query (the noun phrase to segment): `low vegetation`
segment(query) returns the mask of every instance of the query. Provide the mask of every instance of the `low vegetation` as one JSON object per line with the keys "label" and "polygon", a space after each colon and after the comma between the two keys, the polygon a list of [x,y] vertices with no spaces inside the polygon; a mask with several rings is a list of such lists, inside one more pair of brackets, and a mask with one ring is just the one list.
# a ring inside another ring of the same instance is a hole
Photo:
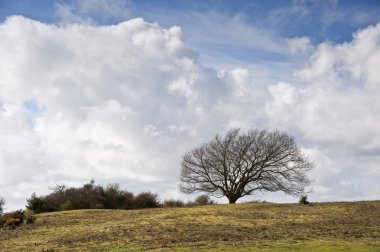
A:
{"label": "low vegetation", "polygon": [[196,207],[158,208],[135,210],[107,210],[99,209],[66,211],[38,214],[34,225],[24,225],[15,229],[4,228],[0,230],[0,251],[139,251],[143,250],[164,251],[251,251],[255,249],[264,251],[380,251],[380,201],[365,202],[313,203],[313,205],[293,204],[251,203],[228,205],[211,205]]}
{"label": "low vegetation", "polygon": [[32,210],[37,213],[69,210],[82,209],[131,209],[148,207],[150,208],[159,206],[158,195],[149,192],[145,192],[134,196],[133,193],[120,189],[118,184],[110,184],[105,187],[98,185],[97,186],[93,180],[89,183],[85,184],[81,187],[77,188],[73,187],[68,187],[64,185],[58,185],[49,195],[43,196],[37,196],[34,192],[32,195],[27,201],[27,208]]}
{"label": "low vegetation", "polygon": [[83,209],[141,209],[146,208],[169,207],[195,206],[211,204],[215,204],[208,195],[199,195],[194,201],[188,202],[186,205],[183,201],[173,199],[167,200],[162,203],[160,201],[157,194],[149,192],[143,192],[136,195],[125,190],[121,190],[118,184],[110,184],[105,187],[98,185],[97,186],[93,180],[89,183],[85,184],[81,187],[77,188],[60,185],[56,186],[52,193],[45,196],[37,196],[34,192],[27,201],[27,208],[37,213]]}
{"label": "low vegetation", "polygon": [[19,226],[23,224],[33,224],[36,220],[36,218],[34,212],[30,210],[18,210],[16,211],[15,211],[0,215],[0,227],[4,227],[13,228]]}
{"label": "low vegetation", "polygon": [[308,201],[308,196],[306,195],[302,195],[299,200],[300,205],[301,204],[305,204],[306,205],[311,203]]}

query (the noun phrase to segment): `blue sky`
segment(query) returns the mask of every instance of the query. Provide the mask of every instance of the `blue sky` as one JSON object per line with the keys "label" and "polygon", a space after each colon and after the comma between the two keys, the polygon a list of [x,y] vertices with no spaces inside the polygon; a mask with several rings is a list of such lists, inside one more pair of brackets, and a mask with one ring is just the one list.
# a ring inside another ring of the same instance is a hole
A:
{"label": "blue sky", "polygon": [[[253,1],[197,1],[151,0],[149,1],[130,1],[126,4],[121,6],[132,9],[130,17],[143,17],[150,22],[157,22],[165,26],[180,25],[186,25],[187,20],[181,20],[182,15],[196,13],[219,13],[231,17],[239,16],[246,24],[258,25],[274,31],[284,37],[311,36],[318,42],[329,40],[336,42],[342,42],[350,39],[353,31],[362,28],[379,21],[379,12],[380,3],[376,0],[369,0],[357,1],[353,0],[343,1],[267,1],[263,0]],[[0,4],[0,17],[2,21],[9,15],[21,15],[48,23],[58,23],[60,19],[56,12],[57,4],[73,5],[76,1],[46,1],[20,0],[16,1],[2,0]],[[101,13],[87,13],[99,24],[112,24],[122,21],[124,17],[115,17],[107,16]],[[197,23],[197,19],[192,21],[193,25]]]}
{"label": "blue sky", "polygon": [[[376,0],[354,1],[339,1],[335,0],[317,1],[264,1],[177,1],[173,0],[145,1],[116,1],[112,3],[117,9],[126,11],[104,11],[102,4],[108,1],[96,1],[88,4],[94,8],[86,9],[81,6],[81,1],[74,0],[68,1],[39,1],[25,0],[13,1],[1,0],[0,5],[0,20],[4,21],[8,15],[20,15],[46,23],[59,24],[67,21],[59,11],[60,7],[69,7],[72,15],[89,20],[93,23],[99,25],[107,25],[116,24],[131,18],[142,17],[148,22],[157,23],[163,27],[180,26],[184,33],[185,40],[200,53],[204,64],[209,65],[215,65],[223,58],[223,64],[235,62],[270,64],[274,63],[279,68],[283,68],[275,63],[287,63],[292,55],[287,55],[275,44],[283,43],[283,39],[298,37],[308,37],[313,45],[328,41],[335,43],[341,43],[350,41],[354,32],[380,21],[380,3]],[[255,41],[254,36],[262,36],[262,40]],[[230,28],[226,35],[226,26]],[[68,22],[77,22],[77,20],[69,20]],[[274,44],[267,46],[268,41]],[[82,4],[91,1],[82,1]],[[251,38],[250,33],[255,34]]]}
{"label": "blue sky", "polygon": [[[175,198],[191,199],[192,195],[184,195],[178,190],[180,159],[184,152],[232,128],[251,129],[262,128],[283,130],[294,136],[305,154],[315,161],[316,167],[310,174],[313,184],[309,189],[311,201],[362,200],[378,199],[380,174],[378,166],[380,159],[380,72],[380,1],[182,1],[74,0],[70,1],[0,0],[0,139],[4,144],[0,148],[0,196],[6,197],[8,210],[23,207],[31,193],[44,194],[57,184],[78,186],[93,179],[102,184],[117,182],[121,187],[136,193],[149,190],[158,193],[162,199]],[[259,193],[242,200],[259,199],[280,202],[297,202],[295,198],[279,193]]]}
{"label": "blue sky", "polygon": [[[0,20],[4,21],[7,16],[14,15],[20,15],[43,22],[57,24],[62,21],[62,17],[57,11],[59,5],[71,6],[76,15],[89,17],[94,23],[102,25],[116,24],[128,18],[143,17],[146,21],[159,23],[162,27],[169,27],[177,25],[183,28],[187,39],[192,45],[203,51],[232,49],[225,45],[215,49],[215,45],[210,45],[198,36],[204,27],[205,17],[210,18],[206,21],[222,24],[233,19],[245,26],[253,26],[262,31],[283,38],[301,37],[305,36],[309,37],[313,43],[320,43],[326,41],[331,41],[335,43],[340,43],[352,40],[352,33],[380,21],[380,2],[376,0],[348,1],[327,0],[323,1],[267,1],[263,0],[253,1],[184,1],[167,0],[133,1],[114,1],[114,4],[128,10],[126,15],[119,13],[114,14],[96,10],[82,11],[78,8],[80,1],[50,1],[44,0],[40,1],[24,0],[13,1],[9,0],[1,0],[0,5]],[[234,48],[228,52],[223,52],[237,58],[249,57],[250,51],[245,49]],[[279,55],[257,52],[254,58],[273,59],[282,59]],[[238,36],[233,39],[238,40]]]}

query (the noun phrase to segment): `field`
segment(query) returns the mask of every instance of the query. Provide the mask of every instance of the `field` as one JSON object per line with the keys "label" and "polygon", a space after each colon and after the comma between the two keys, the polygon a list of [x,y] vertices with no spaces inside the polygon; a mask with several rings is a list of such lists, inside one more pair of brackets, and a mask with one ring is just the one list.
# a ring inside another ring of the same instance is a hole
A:
{"label": "field", "polygon": [[215,205],[187,208],[167,208],[136,210],[80,210],[39,214],[34,225],[24,226],[14,229],[0,229],[0,251],[139,251],[143,250],[164,251],[380,251],[380,201],[363,202],[316,203],[311,206],[295,204],[249,203],[230,205]]}

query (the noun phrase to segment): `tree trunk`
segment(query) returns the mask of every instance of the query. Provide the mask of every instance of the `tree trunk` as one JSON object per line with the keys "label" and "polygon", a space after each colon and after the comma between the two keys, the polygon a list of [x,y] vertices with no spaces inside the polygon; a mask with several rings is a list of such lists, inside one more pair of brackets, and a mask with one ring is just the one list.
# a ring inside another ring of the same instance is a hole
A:
{"label": "tree trunk", "polygon": [[233,196],[232,197],[228,197],[229,203],[230,204],[235,204],[237,200],[239,197]]}

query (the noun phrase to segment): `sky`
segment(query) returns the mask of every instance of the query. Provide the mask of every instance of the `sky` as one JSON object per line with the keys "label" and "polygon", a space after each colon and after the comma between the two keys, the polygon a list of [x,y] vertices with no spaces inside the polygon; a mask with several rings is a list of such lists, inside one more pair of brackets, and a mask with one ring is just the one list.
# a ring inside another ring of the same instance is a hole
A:
{"label": "sky", "polygon": [[[333,201],[378,200],[380,193],[380,35],[380,2],[376,0],[352,1],[327,0],[323,1],[189,1],[159,0],[141,1],[119,0],[71,0],[64,1],[0,0],[0,195],[7,200],[6,210],[23,209],[30,194],[46,195],[57,185],[80,186],[94,179],[97,184],[119,183],[122,188],[135,193],[146,191],[157,193],[162,200],[172,198],[190,200],[195,195],[185,195],[178,190],[181,157],[187,151],[233,128],[280,130],[293,135],[301,149],[316,165],[309,175],[313,183],[307,189],[310,201]],[[251,196],[245,197],[239,201],[264,200],[274,202],[297,202],[299,199],[280,193],[258,192]]]}

